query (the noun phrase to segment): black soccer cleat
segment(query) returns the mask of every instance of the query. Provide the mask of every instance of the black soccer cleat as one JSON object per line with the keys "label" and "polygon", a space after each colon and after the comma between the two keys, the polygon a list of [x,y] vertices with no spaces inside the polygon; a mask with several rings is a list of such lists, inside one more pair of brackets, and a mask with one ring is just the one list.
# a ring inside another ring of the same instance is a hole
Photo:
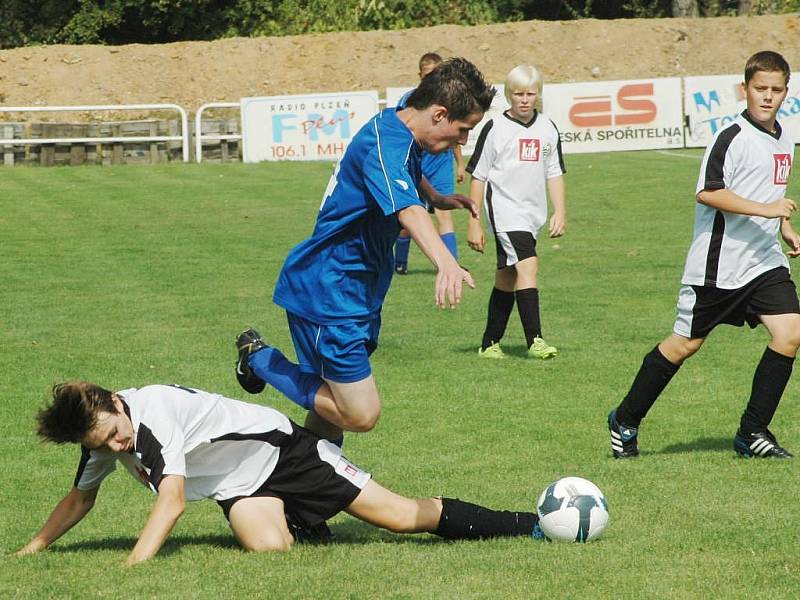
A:
{"label": "black soccer cleat", "polygon": [[631,458],[639,455],[638,444],[638,428],[626,426],[618,422],[616,418],[616,408],[608,414],[608,428],[610,433],[611,445],[612,451],[614,458]]}
{"label": "black soccer cleat", "polygon": [[739,429],[736,434],[734,440],[734,449],[740,456],[748,458],[752,457],[788,459],[793,457],[793,454],[780,446],[777,441],[774,435],[767,429],[763,431],[754,432],[745,434]]}
{"label": "black soccer cleat", "polygon": [[291,534],[297,543],[306,544],[326,544],[330,543],[334,540],[334,536],[330,529],[325,521],[323,521],[313,526],[309,526],[301,525],[289,515],[285,514],[287,525]]}
{"label": "black soccer cleat", "polygon": [[236,346],[238,354],[238,358],[235,370],[237,379],[241,387],[250,394],[258,394],[264,390],[266,383],[253,372],[249,365],[249,356],[255,352],[264,348],[268,347],[264,342],[259,333],[253,329],[247,329],[238,336],[236,340]]}
{"label": "black soccer cleat", "polygon": [[395,265],[394,269],[396,274],[401,275],[406,275],[408,272],[408,267],[407,263],[395,263]]}

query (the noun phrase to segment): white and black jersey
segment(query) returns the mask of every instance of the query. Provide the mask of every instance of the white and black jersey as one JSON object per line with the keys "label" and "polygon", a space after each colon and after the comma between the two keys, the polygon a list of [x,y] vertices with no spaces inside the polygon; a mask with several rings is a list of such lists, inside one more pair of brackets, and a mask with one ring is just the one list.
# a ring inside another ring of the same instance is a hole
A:
{"label": "white and black jersey", "polygon": [[[695,285],[728,289],[738,289],[767,271],[781,266],[789,268],[778,237],[781,219],[742,215],[721,211],[697,202],[694,232],[682,279],[683,285]],[[696,191],[726,189],[746,199],[764,204],[776,201],[784,197],[793,159],[794,145],[790,135],[776,121],[774,134],[752,121],[746,111],[718,133],[707,149],[701,167]]]}
{"label": "white and black jersey", "polygon": [[[269,478],[278,463],[283,446],[288,446],[295,428],[286,416],[271,408],[243,402],[200,390],[166,385],[152,385],[137,389],[124,390],[117,393],[123,400],[123,407],[131,420],[134,432],[134,448],[132,453],[82,449],[82,457],[75,480],[75,486],[82,490],[96,488],[105,477],[113,471],[117,460],[121,461],[131,474],[155,492],[165,475],[179,475],[185,477],[185,498],[190,501],[208,498],[219,500],[251,495]],[[322,458],[334,466],[343,457],[326,455]],[[364,474],[359,484],[363,487],[370,475]]]}
{"label": "white and black jersey", "polygon": [[558,129],[551,120],[535,111],[532,119],[527,123],[523,123],[506,114],[488,121],[480,132],[473,155],[466,169],[475,179],[485,182],[484,203],[487,220],[493,232],[530,231],[535,237],[547,218],[546,180],[563,175],[565,170]]}

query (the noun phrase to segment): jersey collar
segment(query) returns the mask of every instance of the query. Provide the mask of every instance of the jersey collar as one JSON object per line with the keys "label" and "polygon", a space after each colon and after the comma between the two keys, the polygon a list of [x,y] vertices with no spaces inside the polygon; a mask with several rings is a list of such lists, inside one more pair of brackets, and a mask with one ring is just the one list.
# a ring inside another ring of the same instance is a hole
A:
{"label": "jersey collar", "polygon": [[534,124],[538,116],[538,112],[535,108],[533,115],[530,121],[526,123],[512,117],[508,113],[508,111],[505,111],[502,113],[505,118],[526,128],[530,128]]}
{"label": "jersey collar", "polygon": [[777,120],[775,122],[775,132],[773,133],[754,121],[751,117],[746,109],[740,115],[749,123],[758,130],[764,133],[777,140],[779,140],[781,136],[782,132],[782,128]]}

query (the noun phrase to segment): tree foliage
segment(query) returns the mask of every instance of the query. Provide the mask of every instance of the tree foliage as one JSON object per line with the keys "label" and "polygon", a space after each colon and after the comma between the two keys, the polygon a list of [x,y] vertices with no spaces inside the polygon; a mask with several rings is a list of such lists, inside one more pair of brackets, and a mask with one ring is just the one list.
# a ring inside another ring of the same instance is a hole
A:
{"label": "tree foliage", "polygon": [[389,30],[447,24],[469,25],[535,19],[554,20],[558,19],[651,17],[777,13],[799,11],[800,0],[335,0],[0,0],[0,48],[57,43],[90,44],[159,43],[188,40],[206,40],[235,36],[290,35],[330,31]]}

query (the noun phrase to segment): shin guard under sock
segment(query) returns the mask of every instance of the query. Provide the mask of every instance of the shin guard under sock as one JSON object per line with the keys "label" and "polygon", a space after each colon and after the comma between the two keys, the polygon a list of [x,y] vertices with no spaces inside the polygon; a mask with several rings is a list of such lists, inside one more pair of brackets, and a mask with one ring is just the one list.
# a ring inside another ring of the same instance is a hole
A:
{"label": "shin guard under sock", "polygon": [[497,511],[456,499],[442,498],[442,513],[438,526],[432,533],[446,539],[479,539],[506,536],[532,536],[534,527],[538,521],[538,515],[529,512]]}
{"label": "shin guard under sock", "polygon": [[750,398],[741,419],[740,430],[744,433],[751,433],[764,430],[770,424],[792,372],[794,359],[778,353],[767,346],[764,352],[754,374]]}
{"label": "shin guard under sock", "polygon": [[657,346],[646,355],[629,391],[617,409],[616,419],[619,423],[632,427],[637,427],[655,402],[660,394],[681,366],[672,363],[664,356]]}
{"label": "shin guard under sock", "polygon": [[313,409],[315,396],[323,381],[318,375],[301,372],[298,365],[291,362],[278,350],[272,347],[267,347],[249,356],[249,365],[255,374],[283,394],[293,402],[308,410]]}
{"label": "shin guard under sock", "polygon": [[495,287],[492,291],[489,302],[486,328],[483,337],[481,348],[484,350],[493,344],[500,341],[504,334],[512,310],[514,305],[515,297],[514,293],[500,290]]}

